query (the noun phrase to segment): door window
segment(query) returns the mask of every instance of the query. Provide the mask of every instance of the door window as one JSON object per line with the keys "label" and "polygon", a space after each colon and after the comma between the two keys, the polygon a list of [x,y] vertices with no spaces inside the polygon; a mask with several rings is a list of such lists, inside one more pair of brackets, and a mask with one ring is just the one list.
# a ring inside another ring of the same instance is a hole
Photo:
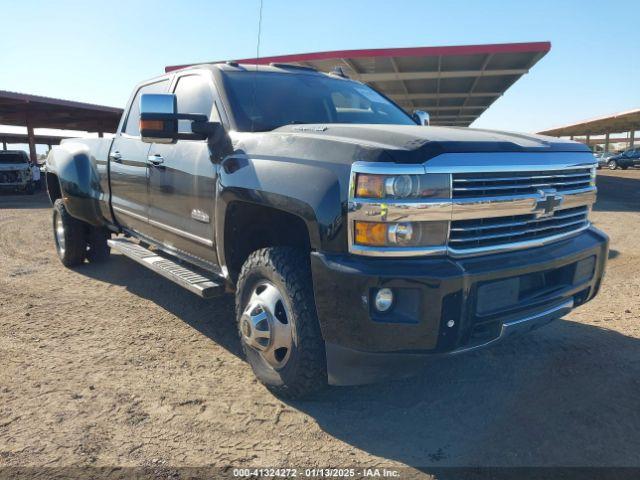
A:
{"label": "door window", "polygon": [[123,128],[123,132],[132,136],[139,136],[140,98],[142,94],[159,93],[165,93],[168,85],[168,79],[166,79],[161,81],[143,86],[138,90],[132,103],[131,104],[125,127]]}
{"label": "door window", "polygon": [[[185,114],[204,114],[209,118],[211,114],[214,101],[213,91],[208,81],[205,77],[198,75],[187,75],[179,78],[175,91],[177,98],[177,112]],[[180,120],[178,126],[179,133],[191,133],[190,122]],[[216,117],[213,121],[219,121]]]}

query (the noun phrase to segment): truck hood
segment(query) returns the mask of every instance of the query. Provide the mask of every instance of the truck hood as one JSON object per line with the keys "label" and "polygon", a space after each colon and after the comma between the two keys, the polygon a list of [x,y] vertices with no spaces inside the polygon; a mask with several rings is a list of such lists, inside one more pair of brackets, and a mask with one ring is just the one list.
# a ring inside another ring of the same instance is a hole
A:
{"label": "truck hood", "polygon": [[29,170],[30,168],[29,164],[26,163],[22,164],[16,164],[14,163],[10,164],[4,163],[0,163],[0,171],[14,171],[25,170]]}
{"label": "truck hood", "polygon": [[363,148],[386,152],[379,161],[392,161],[402,163],[422,163],[429,159],[444,153],[509,152],[589,152],[588,148],[580,143],[547,136],[457,127],[436,127],[389,125],[337,124],[307,124],[303,125],[288,125],[276,129],[271,133],[290,134],[298,138],[305,137],[311,139],[357,144]]}

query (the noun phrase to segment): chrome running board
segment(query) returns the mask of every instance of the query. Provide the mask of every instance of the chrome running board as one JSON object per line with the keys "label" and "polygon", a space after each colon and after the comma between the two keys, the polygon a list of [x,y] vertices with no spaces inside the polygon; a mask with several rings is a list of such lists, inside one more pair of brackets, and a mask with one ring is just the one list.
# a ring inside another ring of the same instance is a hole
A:
{"label": "chrome running board", "polygon": [[224,285],[211,278],[206,277],[190,268],[158,254],[130,240],[123,238],[108,239],[109,246],[114,250],[144,266],[203,298],[209,298],[221,295],[224,291]]}

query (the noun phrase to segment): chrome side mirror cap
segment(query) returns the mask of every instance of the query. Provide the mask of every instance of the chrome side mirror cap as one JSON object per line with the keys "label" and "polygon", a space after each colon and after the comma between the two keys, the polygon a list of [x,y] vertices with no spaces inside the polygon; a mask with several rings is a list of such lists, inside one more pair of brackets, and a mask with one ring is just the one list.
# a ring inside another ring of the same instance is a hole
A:
{"label": "chrome side mirror cap", "polygon": [[419,110],[415,110],[413,114],[413,118],[415,122],[419,125],[424,126],[428,126],[430,123],[430,114],[425,111]]}
{"label": "chrome side mirror cap", "polygon": [[176,95],[172,94],[143,94],[140,98],[140,133],[142,141],[146,143],[173,143],[177,140],[178,126],[178,122],[176,117],[177,105]]}
{"label": "chrome side mirror cap", "polygon": [[[210,122],[208,116],[204,114],[177,113],[177,97],[173,94],[142,94],[140,101],[140,133],[142,141],[148,143],[161,143],[170,144],[182,140],[196,140],[217,139],[224,130],[220,122]],[[189,121],[191,128],[191,133],[180,133],[178,127],[179,121]]]}

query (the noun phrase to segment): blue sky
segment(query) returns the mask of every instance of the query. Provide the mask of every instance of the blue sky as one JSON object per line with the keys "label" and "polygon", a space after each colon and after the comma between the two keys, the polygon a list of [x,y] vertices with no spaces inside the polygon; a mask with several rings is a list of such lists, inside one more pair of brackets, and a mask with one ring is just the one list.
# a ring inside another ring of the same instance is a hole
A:
{"label": "blue sky", "polygon": [[[551,41],[552,50],[484,114],[473,126],[532,132],[581,119],[640,107],[640,4],[639,0],[611,1],[507,1],[323,0],[315,2],[264,0],[261,55],[270,55],[344,49],[452,45],[512,42]],[[162,73],[165,65],[255,56],[259,0],[213,1],[112,0],[107,2],[75,1],[0,0],[2,35],[0,89],[16,91],[123,107],[135,82]]]}

